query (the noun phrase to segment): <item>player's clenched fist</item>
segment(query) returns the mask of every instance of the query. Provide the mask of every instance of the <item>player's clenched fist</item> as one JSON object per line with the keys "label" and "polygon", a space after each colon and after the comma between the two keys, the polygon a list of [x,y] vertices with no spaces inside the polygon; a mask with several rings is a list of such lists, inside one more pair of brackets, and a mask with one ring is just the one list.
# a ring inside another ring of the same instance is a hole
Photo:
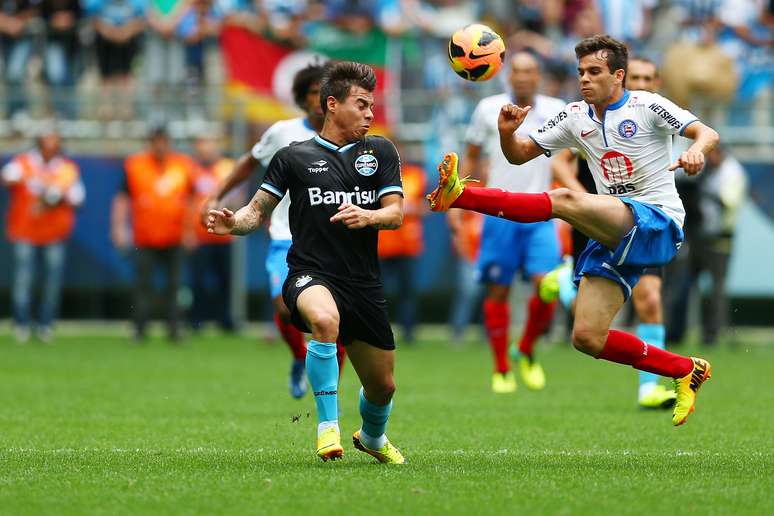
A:
{"label": "player's clenched fist", "polygon": [[235,222],[235,218],[234,213],[226,208],[224,208],[219,210],[215,209],[209,211],[207,222],[207,229],[208,233],[212,233],[220,235],[225,235],[230,234],[231,230],[234,226]]}
{"label": "player's clenched fist", "polygon": [[679,168],[683,168],[686,174],[690,176],[698,174],[704,168],[705,158],[703,152],[689,150],[682,153],[676,162],[671,165],[668,170],[673,171]]}
{"label": "player's clenched fist", "polygon": [[498,128],[500,132],[512,133],[522,124],[528,113],[531,109],[531,106],[522,107],[512,104],[506,104],[501,108],[498,120]]}

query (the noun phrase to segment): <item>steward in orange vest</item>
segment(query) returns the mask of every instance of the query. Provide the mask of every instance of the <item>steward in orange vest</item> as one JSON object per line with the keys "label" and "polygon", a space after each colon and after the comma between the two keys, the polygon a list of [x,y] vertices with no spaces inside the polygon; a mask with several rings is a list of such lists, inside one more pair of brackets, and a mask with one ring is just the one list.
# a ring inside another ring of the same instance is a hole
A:
{"label": "steward in orange vest", "polygon": [[[14,265],[12,292],[13,313],[16,339],[22,344],[30,339],[32,324],[32,294],[36,280],[41,285],[42,293],[35,329],[39,338],[46,343],[52,339],[53,324],[58,314],[65,257],[65,242],[71,235],[75,221],[75,208],[84,202],[85,194],[78,167],[75,163],[61,154],[61,136],[53,129],[37,138],[37,149],[17,155],[1,171],[2,182],[10,188],[10,202],[7,220],[6,233],[9,240],[13,245]],[[41,254],[45,265],[45,275],[40,277],[37,265],[37,254]]]}
{"label": "steward in orange vest", "polygon": [[[187,155],[173,151],[165,128],[157,127],[151,131],[148,149],[128,157],[125,162],[125,179],[122,191],[114,198],[111,229],[113,241],[117,248],[127,250],[133,241],[136,268],[134,310],[135,340],[140,341],[146,336],[147,323],[151,315],[151,301],[153,297],[153,277],[156,267],[162,267],[166,281],[164,292],[168,337],[173,341],[178,341],[181,336],[179,325],[181,312],[178,302],[178,294],[181,286],[184,255],[183,244],[190,246],[195,244],[191,214],[195,207],[193,203],[193,181],[195,164]],[[131,221],[131,236],[129,228]]]}

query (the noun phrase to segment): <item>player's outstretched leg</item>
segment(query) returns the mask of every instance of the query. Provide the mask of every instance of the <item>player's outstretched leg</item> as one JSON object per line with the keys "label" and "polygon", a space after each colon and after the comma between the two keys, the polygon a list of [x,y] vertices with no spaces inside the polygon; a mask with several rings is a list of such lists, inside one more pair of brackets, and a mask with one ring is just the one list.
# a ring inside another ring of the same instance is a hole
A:
{"label": "player's outstretched leg", "polygon": [[519,193],[507,192],[498,188],[466,188],[465,185],[472,180],[465,178],[459,178],[457,167],[458,163],[458,156],[454,152],[446,154],[438,168],[439,172],[439,183],[437,188],[427,196],[432,211],[446,211],[452,207],[470,210],[519,222],[534,222],[550,220],[552,212],[552,203],[548,193]]}
{"label": "player's outstretched leg", "polygon": [[289,389],[292,396],[297,399],[302,398],[305,394],[307,390],[307,386],[305,364],[307,348],[304,335],[289,322],[284,321],[278,313],[274,313],[274,322],[283,339],[289,347],[293,357],[291,364],[289,379]]}

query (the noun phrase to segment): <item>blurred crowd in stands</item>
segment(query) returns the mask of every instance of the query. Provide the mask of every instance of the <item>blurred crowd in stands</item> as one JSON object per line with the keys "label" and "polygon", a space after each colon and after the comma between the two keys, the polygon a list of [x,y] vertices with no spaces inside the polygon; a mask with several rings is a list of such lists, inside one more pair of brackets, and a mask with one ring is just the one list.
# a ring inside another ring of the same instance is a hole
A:
{"label": "blurred crowd in stands", "polygon": [[[419,0],[3,0],[0,12],[0,43],[2,50],[5,113],[8,118],[28,113],[30,92],[45,92],[45,108],[63,117],[96,116],[107,119],[147,115],[148,111],[136,113],[135,99],[196,98],[202,87],[218,88],[224,83],[218,41],[223,26],[236,25],[293,48],[304,48],[321,24],[354,34],[381,32],[397,45],[389,66],[399,69],[402,90],[470,89],[447,71],[445,44],[451,32],[471,22],[485,21],[505,36],[509,50],[528,48],[540,55],[548,72],[545,93],[565,98],[575,98],[573,46],[581,37],[605,32],[630,44],[633,52],[650,58],[662,65],[665,89],[680,103],[705,102],[705,111],[740,99],[748,104],[768,97],[771,86],[774,2],[766,0]],[[406,110],[420,117],[428,111]],[[75,100],[88,98],[87,106]]]}

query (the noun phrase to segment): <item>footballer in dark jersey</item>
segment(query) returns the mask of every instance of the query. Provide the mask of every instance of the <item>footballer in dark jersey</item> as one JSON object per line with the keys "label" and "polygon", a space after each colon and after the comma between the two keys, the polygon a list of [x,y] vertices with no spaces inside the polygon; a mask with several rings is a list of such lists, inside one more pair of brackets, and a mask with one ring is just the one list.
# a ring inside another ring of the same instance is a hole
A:
{"label": "footballer in dark jersey", "polygon": [[210,210],[207,229],[212,233],[244,235],[257,229],[287,192],[290,196],[290,226],[293,242],[288,255],[289,274],[283,288],[283,298],[291,312],[293,322],[303,331],[312,331],[306,361],[309,382],[313,389],[318,413],[317,455],[325,461],[343,456],[338,424],[336,340],[339,336],[347,347],[349,357],[362,383],[359,402],[362,426],[353,436],[354,446],[384,463],[404,464],[404,456],[386,439],[385,428],[393,404],[395,345],[387,315],[377,258],[378,230],[399,228],[404,216],[399,154],[388,139],[366,135],[373,120],[373,93],[376,83],[375,74],[369,66],[352,62],[341,62],[328,66],[321,83],[320,98],[325,121],[320,134],[305,142],[293,144],[277,152],[270,163],[263,183],[249,204],[232,214],[228,209]]}

